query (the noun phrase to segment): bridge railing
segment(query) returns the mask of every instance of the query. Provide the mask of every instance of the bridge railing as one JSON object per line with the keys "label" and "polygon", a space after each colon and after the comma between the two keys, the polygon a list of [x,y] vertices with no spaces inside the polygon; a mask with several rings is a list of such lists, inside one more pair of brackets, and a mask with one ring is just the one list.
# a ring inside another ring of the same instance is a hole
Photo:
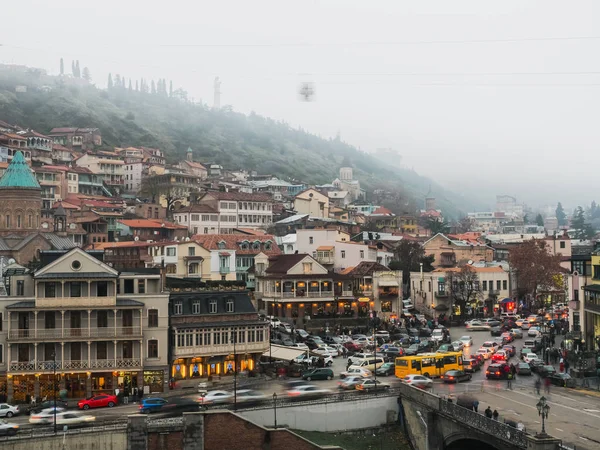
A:
{"label": "bridge railing", "polygon": [[466,425],[473,427],[485,433],[492,435],[509,443],[523,448],[527,448],[527,442],[526,433],[511,426],[489,418],[484,415],[480,414],[458,405],[440,399],[440,411],[453,417]]}

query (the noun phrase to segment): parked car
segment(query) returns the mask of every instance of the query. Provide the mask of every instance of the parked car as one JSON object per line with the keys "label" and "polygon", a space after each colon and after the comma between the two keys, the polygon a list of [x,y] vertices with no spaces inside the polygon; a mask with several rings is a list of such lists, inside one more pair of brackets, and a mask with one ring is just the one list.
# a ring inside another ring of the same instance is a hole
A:
{"label": "parked car", "polygon": [[339,337],[335,336],[324,336],[322,339],[324,343],[329,344],[341,344],[342,342],[342,341]]}
{"label": "parked car", "polygon": [[328,368],[318,368],[302,373],[302,379],[307,381],[318,380],[329,380],[333,379],[334,375],[333,371]]}
{"label": "parked car", "polygon": [[292,328],[289,324],[284,322],[280,322],[277,328],[278,330],[278,331],[290,334],[292,333]]}
{"label": "parked car", "polygon": [[338,351],[328,346],[326,347],[319,347],[311,351],[315,354],[324,357],[329,357],[333,358],[339,356]]}
{"label": "parked car", "polygon": [[293,343],[292,347],[297,348],[302,350],[307,351],[309,350],[308,346],[304,343],[298,343],[298,342],[294,344]]}
{"label": "parked car", "polygon": [[10,423],[4,420],[0,420],[0,435],[11,436],[12,436],[16,435],[19,430],[19,425],[12,423]]}
{"label": "parked car", "polygon": [[486,324],[490,326],[490,327],[494,327],[500,325],[500,321],[496,319],[492,318],[487,318],[480,321],[484,324]]}
{"label": "parked car", "polygon": [[364,377],[360,376],[359,376],[354,375],[346,377],[342,382],[341,380],[338,384],[338,389],[349,390],[355,390],[357,385],[361,383],[364,379]]}
{"label": "parked car", "polygon": [[293,388],[287,391],[287,395],[292,399],[318,398],[319,398],[332,393],[331,389],[323,388],[313,385],[301,385]]}
{"label": "parked car", "polygon": [[473,346],[473,340],[471,336],[467,335],[459,337],[461,338],[458,340],[461,341],[465,347],[469,347]]}
{"label": "parked car", "polygon": [[113,407],[118,404],[118,400],[115,395],[99,394],[100,395],[93,396],[78,402],[78,408],[81,409],[87,410],[91,408],[106,407]]}
{"label": "parked car", "polygon": [[347,358],[348,362],[352,365],[356,365],[356,362],[368,358],[372,357],[375,355],[373,353],[361,352],[352,355]]}
{"label": "parked car", "polygon": [[404,383],[409,384],[416,387],[423,388],[429,388],[433,386],[433,382],[430,378],[420,375],[412,374],[414,375],[409,375],[405,376],[402,380]]}
{"label": "parked car", "polygon": [[441,377],[444,383],[457,383],[463,381],[470,381],[472,377],[471,373],[467,373],[463,370],[449,370]]}
{"label": "parked car", "polygon": [[19,410],[18,406],[14,406],[7,403],[1,403],[0,406],[0,417],[5,417],[10,418],[14,416],[19,414]]}
{"label": "parked car", "polygon": [[358,376],[368,378],[372,376],[372,372],[369,370],[365,368],[357,366],[349,366],[346,371],[344,371],[340,373],[340,377],[343,378],[354,376]]}
{"label": "parked car", "polygon": [[382,365],[383,366],[376,368],[375,373],[379,376],[389,376],[394,375],[395,371],[395,364],[391,362],[387,362]]}
{"label": "parked car", "polygon": [[486,371],[486,379],[507,379],[510,372],[511,371],[506,369],[509,367],[507,363],[494,363],[489,365]]}
{"label": "parked car", "polygon": [[305,340],[310,336],[309,333],[302,329],[295,329],[294,332],[296,335],[298,339],[298,336],[301,340]]}
{"label": "parked car", "polygon": [[538,368],[537,373],[544,378],[549,376],[557,372],[554,366],[550,365],[542,365],[542,366]]}
{"label": "parked car", "polygon": [[366,379],[361,383],[356,386],[356,390],[362,392],[373,392],[385,390],[389,389],[391,387],[387,384],[385,384],[378,380],[370,379]]}
{"label": "parked car", "polygon": [[285,338],[281,339],[283,345],[286,346],[290,346],[290,347],[294,346],[294,344],[293,340],[287,337],[283,337]]}
{"label": "parked car", "polygon": [[531,375],[532,373],[531,368],[529,364],[525,362],[519,362],[516,366],[517,373],[520,375]]}
{"label": "parked car", "polygon": [[558,372],[560,373],[554,373],[548,376],[548,378],[553,385],[570,388],[576,387],[576,381],[568,374]]}
{"label": "parked car", "polygon": [[469,373],[473,373],[476,371],[480,370],[480,366],[479,362],[475,359],[463,359],[463,369],[464,371]]}
{"label": "parked car", "polygon": [[348,341],[350,342],[344,342],[344,347],[350,352],[360,352],[360,351],[362,347],[352,341]]}

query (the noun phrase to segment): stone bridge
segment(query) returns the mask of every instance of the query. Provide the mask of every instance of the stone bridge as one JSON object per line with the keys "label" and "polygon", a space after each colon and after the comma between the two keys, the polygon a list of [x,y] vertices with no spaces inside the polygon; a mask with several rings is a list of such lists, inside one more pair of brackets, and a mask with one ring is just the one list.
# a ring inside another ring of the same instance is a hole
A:
{"label": "stone bridge", "polygon": [[399,389],[399,419],[415,449],[422,450],[515,450],[523,449],[534,450],[561,450],[560,440],[547,436],[543,437],[530,435],[506,424],[487,418],[483,414],[475,412],[420,389],[403,384]]}

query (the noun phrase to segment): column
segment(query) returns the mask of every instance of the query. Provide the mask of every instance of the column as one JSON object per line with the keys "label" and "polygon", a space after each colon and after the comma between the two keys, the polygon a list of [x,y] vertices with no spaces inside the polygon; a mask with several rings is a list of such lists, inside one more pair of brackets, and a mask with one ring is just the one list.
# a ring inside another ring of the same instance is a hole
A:
{"label": "column", "polygon": [[[37,337],[37,325],[38,315],[38,311],[34,311],[34,335],[36,339]],[[37,357],[36,360],[37,362]]]}
{"label": "column", "polygon": [[64,370],[64,349],[65,343],[63,342],[61,342],[61,370]]}
{"label": "column", "polygon": [[91,369],[91,341],[87,341],[88,349],[88,369]]}
{"label": "column", "polygon": [[88,310],[88,337],[91,337],[91,314],[92,310]]}
{"label": "column", "polygon": [[114,316],[114,336],[118,335],[117,334],[117,309],[115,309],[113,310]]}
{"label": "column", "polygon": [[[11,325],[11,311],[8,311],[7,314],[8,314],[7,317],[8,320],[7,327],[8,336],[10,337]],[[9,361],[10,363],[10,360]]]}
{"label": "column", "polygon": [[65,291],[64,287],[65,283],[64,281],[61,281],[61,297],[65,297]]}
{"label": "column", "polygon": [[61,335],[64,339],[64,330],[65,326],[64,321],[65,311],[63,310],[61,310],[61,326],[62,326],[61,331]]}
{"label": "column", "polygon": [[117,340],[115,340],[113,341],[114,347],[114,361],[115,369],[117,366]]}
{"label": "column", "polygon": [[34,370],[38,371],[37,370],[38,354],[38,344],[36,341],[34,344]]}
{"label": "column", "polygon": [[[143,366],[144,350],[143,344],[143,340],[139,340],[140,347],[139,348],[140,369],[140,371]],[[135,358],[135,351],[133,357]]]}
{"label": "column", "polygon": [[141,335],[143,331],[143,308],[140,308],[140,332],[139,334]]}

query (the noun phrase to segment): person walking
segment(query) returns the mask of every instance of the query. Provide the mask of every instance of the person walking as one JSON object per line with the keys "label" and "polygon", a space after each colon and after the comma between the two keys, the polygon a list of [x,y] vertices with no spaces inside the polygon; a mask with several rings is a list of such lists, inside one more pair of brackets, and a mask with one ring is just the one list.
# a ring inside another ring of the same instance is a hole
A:
{"label": "person walking", "polygon": [[493,416],[493,420],[497,421],[499,416],[499,414],[497,410],[495,408],[492,415]]}
{"label": "person walking", "polygon": [[488,406],[484,412],[484,413],[487,418],[492,419],[493,415],[493,413],[490,406]]}
{"label": "person walking", "polygon": [[541,381],[539,377],[537,377],[537,379],[535,381],[535,387],[537,395],[540,395]]}
{"label": "person walking", "polygon": [[550,392],[550,385],[551,383],[549,378],[545,378],[544,382],[545,392],[547,394],[551,393]]}
{"label": "person walking", "polygon": [[478,400],[474,400],[473,403],[472,408],[473,406],[473,411],[477,413],[478,413],[479,400],[478,402]]}

